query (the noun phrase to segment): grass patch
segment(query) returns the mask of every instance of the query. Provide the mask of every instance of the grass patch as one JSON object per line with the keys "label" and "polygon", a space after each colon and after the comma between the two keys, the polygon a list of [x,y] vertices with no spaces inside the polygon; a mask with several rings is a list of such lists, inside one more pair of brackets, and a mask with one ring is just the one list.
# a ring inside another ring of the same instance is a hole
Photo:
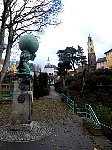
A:
{"label": "grass patch", "polygon": [[11,94],[6,93],[2,93],[1,95],[0,93],[0,97],[11,97]]}

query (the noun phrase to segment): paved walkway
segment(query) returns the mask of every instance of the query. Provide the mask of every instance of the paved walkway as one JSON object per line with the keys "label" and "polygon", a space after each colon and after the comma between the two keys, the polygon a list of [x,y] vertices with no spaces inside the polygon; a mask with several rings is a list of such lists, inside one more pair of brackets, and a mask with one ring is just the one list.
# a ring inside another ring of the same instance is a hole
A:
{"label": "paved walkway", "polygon": [[[0,150],[27,150],[25,149],[32,150],[102,150],[100,149],[93,149],[97,147],[94,144],[93,138],[84,128],[82,124],[82,119],[79,117],[73,114],[74,118],[69,120],[65,118],[65,121],[59,122],[58,123],[53,120],[52,122],[52,116],[51,118],[51,122],[49,122],[49,125],[53,125],[51,126],[55,129],[54,130],[53,134],[49,136],[36,141],[30,142],[0,142]],[[51,85],[51,90],[49,96],[45,96],[44,99],[49,99],[47,100],[53,99],[53,104],[56,105],[57,100],[60,99],[59,95],[54,91],[54,87],[52,86]],[[64,112],[57,110],[55,110],[54,115],[58,115],[60,114],[62,116]],[[104,150],[111,150],[111,147],[105,147]],[[56,107],[54,105],[53,108],[51,106],[51,109],[53,109]],[[105,144],[105,142],[101,144]],[[66,118],[66,113],[65,116]],[[49,107],[48,109],[50,109]],[[52,113],[51,115],[53,115]],[[97,141],[96,142],[97,144]]]}
{"label": "paved walkway", "polygon": [[55,100],[60,100],[59,94],[56,92],[55,93],[55,89],[54,86],[50,86],[50,91],[48,96],[44,96],[44,97],[48,98],[57,99]]}

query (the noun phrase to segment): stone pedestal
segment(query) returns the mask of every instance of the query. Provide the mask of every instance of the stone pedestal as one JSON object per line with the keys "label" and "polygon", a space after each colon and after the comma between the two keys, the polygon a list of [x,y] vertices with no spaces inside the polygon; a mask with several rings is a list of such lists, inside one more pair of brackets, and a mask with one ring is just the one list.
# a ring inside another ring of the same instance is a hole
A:
{"label": "stone pedestal", "polygon": [[17,74],[19,75],[16,75],[16,80],[14,84],[13,101],[12,119],[11,129],[14,130],[23,130],[21,129],[26,130],[24,129],[29,130],[32,128],[32,113],[33,97],[33,89],[32,80],[30,75],[21,74]]}

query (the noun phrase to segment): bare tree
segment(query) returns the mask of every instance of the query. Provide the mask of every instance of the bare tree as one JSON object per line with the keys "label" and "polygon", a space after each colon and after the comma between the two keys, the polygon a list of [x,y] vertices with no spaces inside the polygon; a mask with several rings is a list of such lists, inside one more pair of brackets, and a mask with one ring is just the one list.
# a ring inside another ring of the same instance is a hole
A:
{"label": "bare tree", "polygon": [[[4,41],[4,37],[5,39],[6,37],[8,42],[6,48],[6,53],[3,68],[1,72],[0,81],[2,82],[3,79],[7,70],[8,64],[10,60],[11,49],[13,45],[17,42],[18,42],[18,38],[22,35],[28,32],[37,32],[37,34],[43,32],[45,27],[49,25],[56,25],[60,24],[60,20],[58,19],[58,15],[62,10],[62,6],[61,0],[3,0],[2,6],[3,4],[3,9],[2,14],[0,20],[1,25],[0,30],[0,48],[1,46],[0,54],[0,58],[2,57]],[[5,33],[9,33],[8,34],[5,38]]]}

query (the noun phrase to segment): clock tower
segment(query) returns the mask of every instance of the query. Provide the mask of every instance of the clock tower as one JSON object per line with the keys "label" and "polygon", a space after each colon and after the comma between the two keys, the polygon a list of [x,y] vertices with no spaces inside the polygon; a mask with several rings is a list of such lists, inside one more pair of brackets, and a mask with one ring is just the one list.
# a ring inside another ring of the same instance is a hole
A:
{"label": "clock tower", "polygon": [[93,43],[92,36],[91,38],[90,33],[88,39],[87,45],[88,47],[87,51],[88,49],[88,66],[89,70],[95,70],[96,66],[96,57],[94,48]]}

